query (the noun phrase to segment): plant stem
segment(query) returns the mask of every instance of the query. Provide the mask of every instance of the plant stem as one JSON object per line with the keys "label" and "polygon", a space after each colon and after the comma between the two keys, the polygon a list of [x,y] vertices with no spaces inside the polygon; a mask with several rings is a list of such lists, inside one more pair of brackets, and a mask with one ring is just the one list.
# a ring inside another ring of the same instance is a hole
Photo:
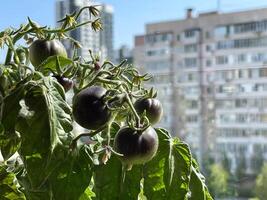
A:
{"label": "plant stem", "polygon": [[100,132],[106,129],[107,127],[108,126],[104,126],[96,130],[89,133],[83,133],[79,135],[73,139],[70,145],[70,147],[75,147],[77,142],[80,138],[84,136],[88,136],[92,137],[99,133]]}

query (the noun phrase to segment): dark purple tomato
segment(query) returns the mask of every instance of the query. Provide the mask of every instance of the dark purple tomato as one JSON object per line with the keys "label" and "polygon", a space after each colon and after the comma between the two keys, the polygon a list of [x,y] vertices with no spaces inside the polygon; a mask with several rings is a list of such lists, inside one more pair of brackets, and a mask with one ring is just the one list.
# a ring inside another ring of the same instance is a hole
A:
{"label": "dark purple tomato", "polygon": [[139,99],[135,102],[134,106],[137,112],[137,113],[141,115],[144,111],[146,111],[146,115],[149,120],[151,124],[155,124],[160,121],[161,117],[162,117],[163,111],[162,105],[160,101],[154,98],[141,98],[143,99]]}
{"label": "dark purple tomato", "polygon": [[65,91],[66,92],[70,90],[73,86],[73,80],[70,79],[62,76],[56,75],[57,76],[53,76],[57,79],[58,83],[60,83],[62,85]]}
{"label": "dark purple tomato", "polygon": [[106,93],[106,89],[100,86],[91,86],[81,91],[74,97],[73,102],[73,116],[75,121],[80,125],[85,128],[95,130],[101,127],[107,123],[109,121],[111,117],[111,113],[110,111],[103,100],[103,98]]}
{"label": "dark purple tomato", "polygon": [[124,127],[119,130],[115,137],[114,142],[114,147],[115,151],[123,155],[121,158],[122,162],[129,165],[138,164],[142,164],[147,162],[152,159],[155,155],[157,151],[158,147],[158,137],[156,131],[150,126],[146,130],[142,131],[144,132],[135,130],[129,127]]}
{"label": "dark purple tomato", "polygon": [[53,40],[37,39],[39,40],[36,40],[30,45],[29,50],[29,54],[30,60],[33,66],[37,67],[44,61],[49,57],[52,56],[56,55],[60,56],[67,57],[67,53],[65,48],[62,43],[58,40],[54,39]]}

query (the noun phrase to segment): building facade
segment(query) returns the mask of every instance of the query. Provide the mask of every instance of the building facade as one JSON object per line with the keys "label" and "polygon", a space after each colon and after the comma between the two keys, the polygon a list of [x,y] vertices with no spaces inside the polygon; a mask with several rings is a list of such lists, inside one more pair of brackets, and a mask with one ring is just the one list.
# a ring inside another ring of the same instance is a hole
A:
{"label": "building facade", "polygon": [[221,13],[215,12],[203,13],[193,18],[191,9],[187,10],[186,19],[148,24],[147,23],[145,35],[135,36],[134,62],[141,70],[151,73],[154,77],[149,85],[157,88],[161,100],[164,106],[164,116],[160,125],[170,130],[173,135],[177,135],[189,143],[193,151],[197,156],[201,164],[208,152],[213,152],[212,156],[218,161],[227,156],[231,164],[231,170],[235,171],[239,166],[239,160],[244,160],[247,173],[253,173],[255,166],[254,160],[260,157],[267,159],[267,112],[266,108],[267,102],[267,8],[254,10],[229,13]]}
{"label": "building facade", "polygon": [[133,52],[131,48],[126,45],[122,45],[122,46],[115,50],[114,57],[114,61],[117,65],[118,64],[124,60],[127,60],[127,64],[133,64]]}
{"label": "building facade", "polygon": [[[56,21],[65,17],[66,14],[69,14],[82,8],[83,7],[94,4],[95,5],[101,5],[97,7],[100,11],[100,14],[103,30],[96,32],[92,30],[90,24],[83,26],[75,30],[70,32],[70,36],[77,40],[81,43],[83,48],[78,51],[79,55],[86,59],[90,59],[88,50],[90,49],[95,54],[99,54],[103,61],[105,59],[113,60],[113,37],[114,39],[113,32],[113,6],[105,4],[100,4],[87,0],[57,0],[56,3]],[[73,48],[70,42],[66,41],[65,40],[64,45],[65,45],[69,55],[73,55]],[[89,20],[89,12],[86,11],[81,14],[80,19],[82,22]]]}

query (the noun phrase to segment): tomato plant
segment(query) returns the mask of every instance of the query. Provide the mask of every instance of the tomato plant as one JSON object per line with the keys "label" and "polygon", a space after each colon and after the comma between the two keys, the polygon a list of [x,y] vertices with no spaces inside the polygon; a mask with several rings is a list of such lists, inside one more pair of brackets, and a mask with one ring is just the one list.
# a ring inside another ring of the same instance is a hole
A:
{"label": "tomato plant", "polygon": [[[88,53],[91,59],[86,60],[77,56],[77,52],[81,45],[67,33],[84,25],[91,25],[92,29],[96,31],[100,29],[101,25],[96,6],[88,6],[63,18],[61,27],[54,29],[40,26],[29,18],[27,24],[23,25],[17,29],[6,29],[0,33],[0,46],[7,49],[5,62],[0,65],[0,148],[3,159],[0,163],[0,199],[67,200],[82,200],[97,199],[114,200],[119,199],[128,200],[135,199],[164,200],[179,199],[208,200],[212,199],[205,184],[204,178],[201,174],[187,144],[172,136],[168,131],[156,126],[162,114],[162,106],[153,94],[153,90],[144,87],[144,82],[148,80],[150,76],[140,74],[138,70],[124,61],[117,65],[109,61],[101,61],[89,49]],[[73,43],[74,53],[68,57],[60,41],[64,39]],[[80,13],[89,11],[94,18],[84,22],[80,22]],[[67,103],[65,94],[71,88],[73,88],[73,99],[72,104]],[[75,121],[83,127],[85,131],[80,132],[74,131],[73,126]]]}

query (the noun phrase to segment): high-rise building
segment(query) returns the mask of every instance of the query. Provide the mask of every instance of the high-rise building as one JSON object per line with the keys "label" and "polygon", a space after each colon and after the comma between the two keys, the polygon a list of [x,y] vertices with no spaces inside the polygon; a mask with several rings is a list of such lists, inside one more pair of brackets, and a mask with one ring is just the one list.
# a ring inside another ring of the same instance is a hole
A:
{"label": "high-rise building", "polygon": [[117,65],[118,64],[124,60],[127,60],[127,64],[133,64],[133,52],[131,48],[130,48],[126,45],[122,45],[121,47],[115,50],[114,57],[114,61]]}
{"label": "high-rise building", "polygon": [[149,85],[156,87],[160,98],[164,106],[164,116],[160,125],[171,130],[172,135],[178,135],[188,142],[201,163],[208,152],[214,152],[213,156],[218,161],[222,160],[225,156],[230,160],[232,172],[237,169],[242,159],[246,165],[246,173],[252,173],[256,166],[254,160],[259,157],[267,159],[267,49],[267,8],[229,13],[210,12],[202,13],[197,16],[192,16],[192,9],[188,9],[185,19],[148,24],[146,26],[145,35],[135,36],[134,64],[141,67],[141,69],[154,75]]}
{"label": "high-rise building", "polygon": [[[83,7],[94,4],[95,5],[100,5],[97,7],[100,11],[100,14],[103,30],[96,32],[91,29],[91,24],[88,24],[70,32],[70,36],[77,40],[81,43],[83,48],[78,51],[79,55],[86,59],[90,58],[88,50],[90,49],[95,54],[100,54],[101,59],[106,59],[113,60],[113,8],[111,5],[101,4],[87,0],[57,0],[56,3],[56,21],[65,17],[65,15],[77,11]],[[86,11],[81,14],[80,18],[80,22],[89,20],[89,12]],[[64,44],[66,47],[69,54],[72,55],[72,47],[70,41],[65,41]]]}
{"label": "high-rise building", "polygon": [[114,54],[113,49],[114,51],[113,45],[114,39],[113,26],[113,16],[114,10],[112,6],[110,5],[104,4],[99,8],[100,10],[101,16],[100,14],[102,25],[103,25],[103,29],[104,30],[100,31],[100,48],[102,52],[105,52],[106,57],[110,59],[112,61],[114,61]]}

